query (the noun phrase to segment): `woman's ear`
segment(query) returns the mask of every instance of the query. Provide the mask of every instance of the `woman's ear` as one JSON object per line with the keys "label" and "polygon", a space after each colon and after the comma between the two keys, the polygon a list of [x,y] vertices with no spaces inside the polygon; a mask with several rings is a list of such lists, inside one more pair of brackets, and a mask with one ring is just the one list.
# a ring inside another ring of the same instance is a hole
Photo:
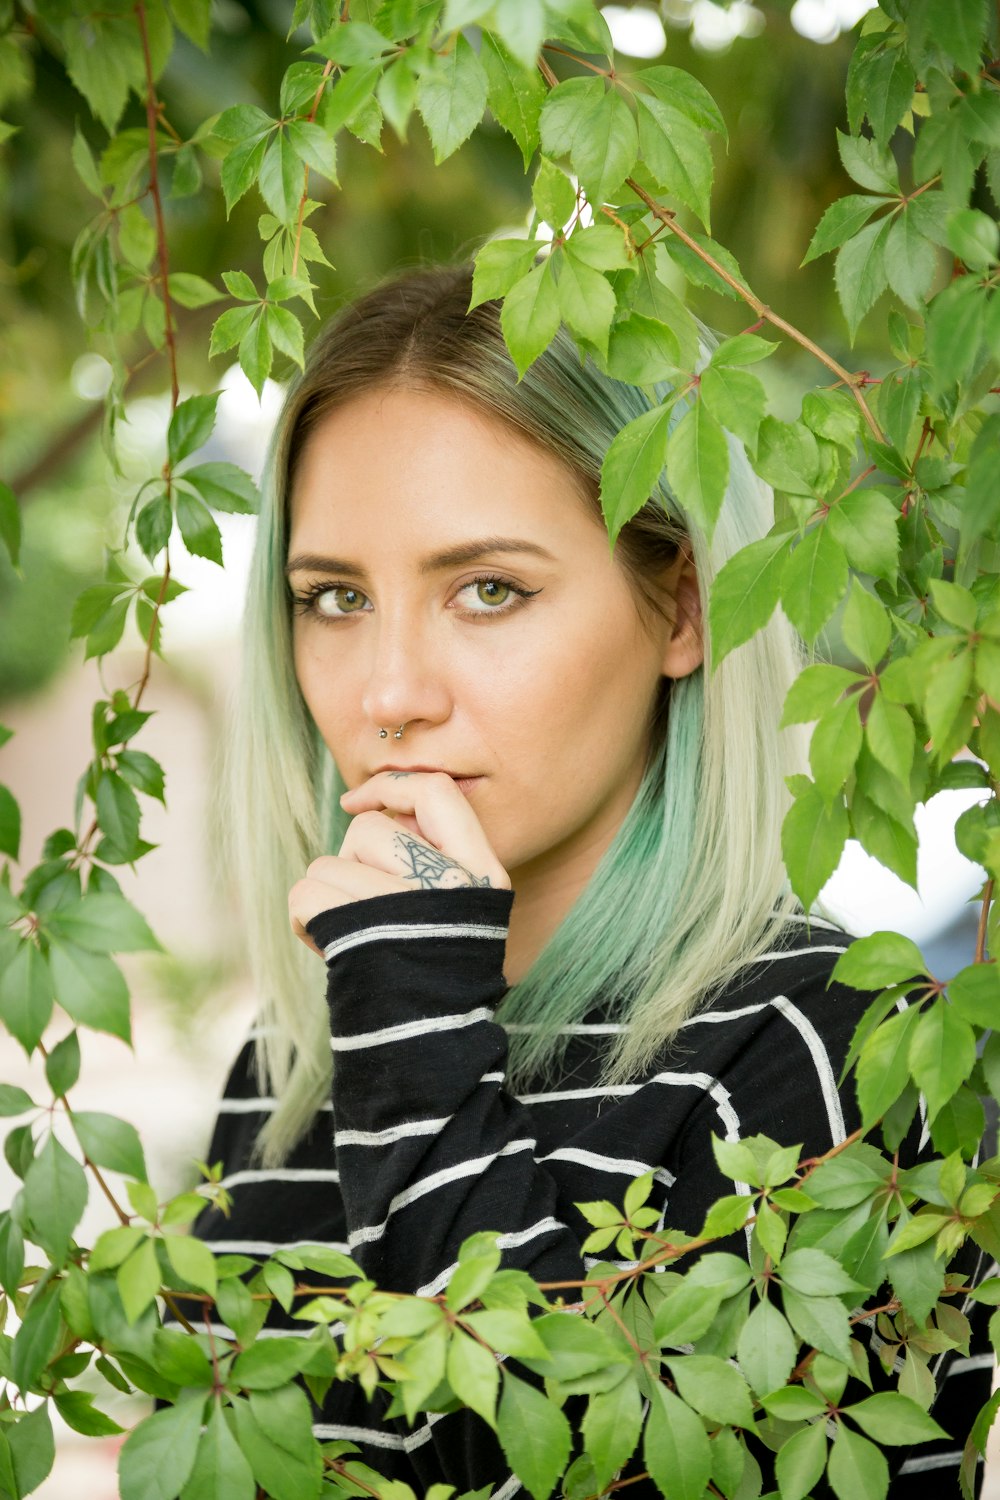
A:
{"label": "woman's ear", "polygon": [[664,582],[672,600],[672,622],[670,626],[670,637],[665,646],[662,662],[663,675],[672,678],[684,677],[698,668],[704,661],[703,621],[700,591],[693,557],[686,549],[682,549],[664,577]]}

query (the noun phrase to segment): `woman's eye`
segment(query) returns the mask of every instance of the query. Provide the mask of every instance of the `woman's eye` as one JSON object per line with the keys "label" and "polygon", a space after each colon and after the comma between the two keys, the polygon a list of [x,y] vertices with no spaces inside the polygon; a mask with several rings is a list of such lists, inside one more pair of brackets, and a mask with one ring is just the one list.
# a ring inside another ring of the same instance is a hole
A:
{"label": "woman's eye", "polygon": [[321,586],[310,596],[313,607],[318,614],[326,618],[339,618],[346,614],[361,612],[363,600],[367,597],[360,591],[348,586]]}
{"label": "woman's eye", "polygon": [[467,589],[474,588],[479,601],[492,608],[503,605],[512,593],[512,586],[498,579],[482,579],[464,587]]}

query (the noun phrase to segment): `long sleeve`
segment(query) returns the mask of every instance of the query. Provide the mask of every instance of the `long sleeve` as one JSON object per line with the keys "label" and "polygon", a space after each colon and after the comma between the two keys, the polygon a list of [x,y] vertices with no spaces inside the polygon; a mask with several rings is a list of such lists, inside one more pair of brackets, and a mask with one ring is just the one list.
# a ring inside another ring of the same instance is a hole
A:
{"label": "long sleeve", "polygon": [[[325,954],[331,1026],[334,1146],[351,1254],[370,1277],[389,1290],[434,1296],[449,1281],[463,1239],[480,1230],[498,1230],[503,1266],[524,1269],[539,1281],[583,1278],[586,1274],[579,1241],[563,1220],[556,1181],[535,1158],[537,1139],[531,1111],[504,1090],[508,1036],[492,1015],[506,988],[502,970],[512,893],[489,887],[380,896],[320,913],[306,928]],[[462,1490],[490,1484],[504,1498],[521,1490],[488,1426],[468,1410],[419,1420],[412,1432],[404,1421],[388,1422],[377,1395],[368,1420],[394,1428],[419,1480],[452,1482]]]}

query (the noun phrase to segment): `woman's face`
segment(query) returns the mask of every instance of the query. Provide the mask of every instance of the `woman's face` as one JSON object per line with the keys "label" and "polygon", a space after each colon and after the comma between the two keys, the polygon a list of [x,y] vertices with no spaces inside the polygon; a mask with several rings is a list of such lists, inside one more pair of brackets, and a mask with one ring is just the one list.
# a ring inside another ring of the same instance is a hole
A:
{"label": "woman's face", "polygon": [[683,675],[701,662],[701,645],[665,622],[644,630],[622,568],[611,556],[606,528],[589,512],[568,470],[557,459],[500,423],[444,393],[384,388],[354,399],[323,419],[304,446],[290,502],[289,584],[296,597],[318,590],[307,608],[296,602],[293,627],[295,671],[308,708],[348,787],[354,787],[386,767],[445,770],[457,778],[480,778],[465,791],[497,856],[514,881],[515,872],[603,852],[628,809],[641,780],[660,674]]}

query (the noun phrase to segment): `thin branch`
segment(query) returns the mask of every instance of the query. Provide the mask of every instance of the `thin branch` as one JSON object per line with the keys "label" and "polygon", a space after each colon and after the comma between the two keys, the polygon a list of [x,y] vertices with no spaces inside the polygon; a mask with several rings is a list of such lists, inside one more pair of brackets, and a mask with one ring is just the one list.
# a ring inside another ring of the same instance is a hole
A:
{"label": "thin branch", "polygon": [[979,917],[974,962],[979,963],[985,962],[985,943],[988,914],[992,900],[994,881],[991,876],[986,883]]}
{"label": "thin branch", "polygon": [[156,96],[144,0],[138,0],[135,9],[141,40],[146,74],[146,106],[149,142],[150,191],[154,206],[158,251],[158,260],[164,308],[164,334],[170,370],[172,409],[177,407],[179,399],[177,356],[174,334],[172,306],[169,288],[169,263],[163,209],[158,178],[157,128],[159,108]]}

